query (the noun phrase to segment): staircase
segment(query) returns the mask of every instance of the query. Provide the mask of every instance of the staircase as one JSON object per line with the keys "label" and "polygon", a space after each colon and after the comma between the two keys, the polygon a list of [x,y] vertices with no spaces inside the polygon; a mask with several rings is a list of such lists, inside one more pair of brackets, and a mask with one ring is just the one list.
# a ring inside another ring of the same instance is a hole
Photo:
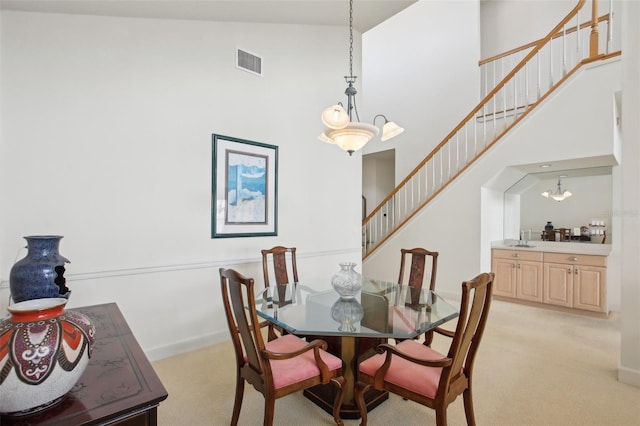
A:
{"label": "staircase", "polygon": [[363,259],[370,255],[486,152],[579,69],[586,64],[620,55],[620,51],[610,52],[612,37],[612,11],[598,16],[598,0],[579,0],[576,6],[544,38],[480,62],[484,98],[435,148],[363,221],[362,235]]}

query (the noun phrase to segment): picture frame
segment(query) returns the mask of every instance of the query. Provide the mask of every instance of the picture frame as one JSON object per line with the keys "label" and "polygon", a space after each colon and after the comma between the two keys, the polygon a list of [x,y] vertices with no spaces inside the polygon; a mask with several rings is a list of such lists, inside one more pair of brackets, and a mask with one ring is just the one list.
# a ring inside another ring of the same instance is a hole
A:
{"label": "picture frame", "polygon": [[278,170],[278,146],[226,136],[213,133],[212,140],[212,221],[211,238],[220,238],[277,236]]}

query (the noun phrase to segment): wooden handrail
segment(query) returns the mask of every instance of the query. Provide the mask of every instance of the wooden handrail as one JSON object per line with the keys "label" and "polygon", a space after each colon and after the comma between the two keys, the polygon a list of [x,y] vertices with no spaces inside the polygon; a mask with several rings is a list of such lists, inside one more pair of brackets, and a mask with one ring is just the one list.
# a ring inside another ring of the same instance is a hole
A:
{"label": "wooden handrail", "polygon": [[[479,66],[481,66],[485,64],[511,55],[530,48],[535,46],[540,43],[544,39],[539,39],[537,40],[493,56],[483,59],[478,62]],[[553,39],[564,36],[566,34],[570,34],[579,30],[592,26],[592,19],[583,23],[578,26],[574,26],[568,29],[563,32],[559,32],[553,35],[552,38]],[[610,14],[608,13],[598,18],[598,23],[604,22],[610,20]]]}
{"label": "wooden handrail", "polygon": [[[578,0],[577,5],[542,39],[537,44],[520,62],[516,67],[505,76],[477,105],[471,112],[464,117],[461,121],[403,180],[394,189],[363,221],[363,226],[365,226],[367,221],[380,211],[387,202],[392,199],[395,194],[399,192],[406,183],[415,176],[424,165],[439,152],[457,132],[470,120],[475,117],[476,113],[482,109],[493,97],[498,92],[510,81],[512,77],[526,65],[553,37],[557,33],[558,33],[569,20],[573,18],[586,2],[586,0]],[[447,183],[438,191],[440,191],[449,184]],[[467,165],[462,170],[466,169]],[[449,182],[453,181],[450,178]]]}

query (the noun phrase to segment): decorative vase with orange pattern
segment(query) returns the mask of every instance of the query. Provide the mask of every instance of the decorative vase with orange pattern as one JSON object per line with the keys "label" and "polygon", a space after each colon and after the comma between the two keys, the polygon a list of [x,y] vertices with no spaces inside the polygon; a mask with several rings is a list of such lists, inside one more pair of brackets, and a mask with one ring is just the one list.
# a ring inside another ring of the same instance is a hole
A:
{"label": "decorative vase with orange pattern", "polygon": [[0,321],[0,409],[0,413],[14,416],[25,415],[40,411],[60,402],[76,383],[88,365],[95,336],[95,328],[87,316],[79,312],[64,309],[68,299],[60,298],[40,298],[17,303],[9,306],[10,317]]}

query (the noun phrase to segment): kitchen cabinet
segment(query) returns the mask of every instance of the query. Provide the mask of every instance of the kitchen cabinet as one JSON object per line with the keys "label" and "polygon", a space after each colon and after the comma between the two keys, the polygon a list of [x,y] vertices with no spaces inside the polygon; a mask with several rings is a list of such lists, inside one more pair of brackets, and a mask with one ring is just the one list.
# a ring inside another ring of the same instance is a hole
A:
{"label": "kitchen cabinet", "polygon": [[492,270],[495,274],[493,295],[503,298],[519,301],[533,302],[537,304],[554,306],[562,309],[588,311],[606,315],[607,310],[606,295],[607,256],[549,252],[533,250],[494,249],[492,251]]}
{"label": "kitchen cabinet", "polygon": [[598,312],[604,312],[606,308],[606,256],[579,255],[559,253],[544,253],[544,295],[543,302],[556,305]]}
{"label": "kitchen cabinet", "polygon": [[496,275],[494,283],[494,294],[500,296],[508,297],[536,302],[543,302],[543,256],[542,252],[533,252],[513,250],[505,250],[493,249],[492,269]]}

